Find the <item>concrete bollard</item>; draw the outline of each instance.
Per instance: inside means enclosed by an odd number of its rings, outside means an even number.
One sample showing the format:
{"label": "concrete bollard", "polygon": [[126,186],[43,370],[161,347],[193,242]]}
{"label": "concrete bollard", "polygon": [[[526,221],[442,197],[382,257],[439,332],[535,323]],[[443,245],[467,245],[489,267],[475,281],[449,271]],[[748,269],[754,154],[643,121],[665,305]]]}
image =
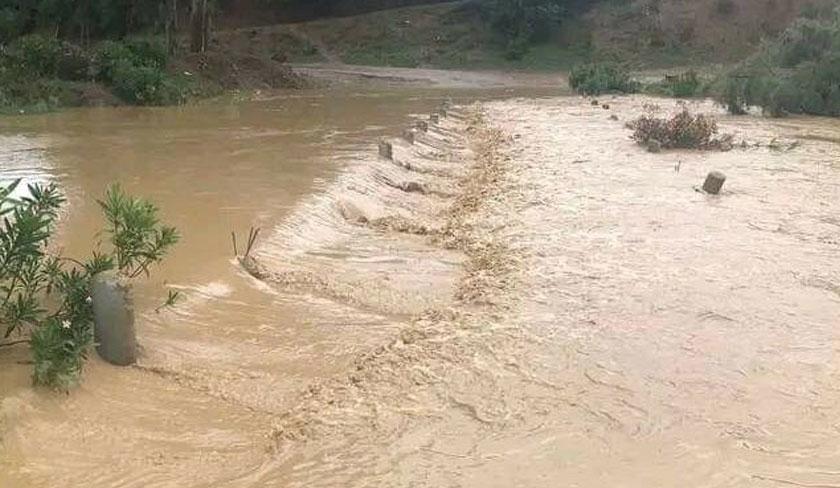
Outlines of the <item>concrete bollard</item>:
{"label": "concrete bollard", "polygon": [[415,142],[416,133],[415,129],[406,129],[403,133],[403,138],[410,144],[414,144]]}
{"label": "concrete bollard", "polygon": [[379,156],[389,160],[393,160],[393,148],[392,144],[383,140],[379,142]]}
{"label": "concrete bollard", "polygon": [[428,123],[425,121],[417,121],[415,124],[415,128],[420,131],[425,132],[429,131],[428,130]]}
{"label": "concrete bollard", "polygon": [[440,119],[439,115],[435,113],[430,115],[430,122],[433,124],[438,124]]}
{"label": "concrete bollard", "polygon": [[114,365],[125,366],[133,364],[137,358],[137,342],[134,321],[134,310],[130,287],[127,283],[123,282],[113,273],[101,273],[94,278],[92,288],[92,300],[94,320],[94,333],[97,353],[106,361]]}
{"label": "concrete bollard", "polygon": [[719,194],[726,180],[726,176],[722,173],[718,171],[714,171],[709,173],[706,179],[702,188],[706,193],[715,195]]}

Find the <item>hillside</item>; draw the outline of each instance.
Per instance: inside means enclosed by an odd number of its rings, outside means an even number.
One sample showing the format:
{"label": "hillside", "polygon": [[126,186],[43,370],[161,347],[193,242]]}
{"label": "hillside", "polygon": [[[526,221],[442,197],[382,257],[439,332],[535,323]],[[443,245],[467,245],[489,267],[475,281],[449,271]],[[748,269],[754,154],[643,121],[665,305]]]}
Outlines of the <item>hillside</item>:
{"label": "hillside", "polygon": [[[507,59],[502,44],[488,25],[481,20],[475,0],[383,10],[361,15],[270,26],[255,26],[229,30],[219,34],[219,43],[234,45],[257,54],[282,50],[293,62],[336,62],[371,65],[476,69],[564,70],[574,63],[591,58],[610,57],[631,61],[639,67],[662,67],[678,65],[734,62],[743,58],[758,46],[763,38],[775,36],[802,13],[817,15],[834,2],[827,0],[611,0],[598,3],[586,12],[567,21],[548,39],[536,45],[520,60]],[[236,19],[252,18],[255,13],[239,10]]]}

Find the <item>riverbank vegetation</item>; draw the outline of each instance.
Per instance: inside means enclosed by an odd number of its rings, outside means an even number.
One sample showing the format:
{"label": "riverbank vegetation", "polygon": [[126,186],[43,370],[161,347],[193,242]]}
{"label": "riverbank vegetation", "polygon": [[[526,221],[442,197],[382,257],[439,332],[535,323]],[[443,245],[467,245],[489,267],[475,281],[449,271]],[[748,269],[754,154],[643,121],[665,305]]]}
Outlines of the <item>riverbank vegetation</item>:
{"label": "riverbank vegetation", "polygon": [[0,54],[0,110],[7,111],[41,112],[60,106],[84,105],[96,83],[118,99],[110,101],[106,94],[97,95],[103,103],[125,103],[139,105],[161,105],[181,103],[190,94],[191,83],[187,77],[172,74],[166,70],[169,56],[162,43],[156,40],[136,39],[117,41],[105,40],[85,49],[71,43],[39,34],[29,34],[18,38],[4,46]]}
{"label": "riverbank vegetation", "polygon": [[5,218],[0,233],[0,318],[1,347],[22,342],[29,343],[34,364],[33,383],[66,390],[79,381],[84,363],[94,344],[92,299],[91,294],[92,279],[99,273],[113,270],[130,279],[148,273],[151,266],[160,262],[178,240],[177,230],[159,221],[157,208],[150,202],[127,195],[118,187],[112,187],[100,204],[107,223],[103,233],[108,239],[108,249],[95,249],[87,259],[82,261],[53,253],[51,245],[60,210],[66,200],[55,185],[30,185],[21,197],[14,197],[21,181],[16,181],[0,189],[0,214]]}
{"label": "riverbank vegetation", "polygon": [[569,84],[572,89],[583,95],[599,95],[605,93],[634,93],[638,91],[641,84],[632,79],[629,71],[618,64],[606,62],[607,63],[588,63],[575,66],[571,71],[569,77]]}
{"label": "riverbank vegetation", "polygon": [[840,116],[840,6],[832,12],[815,13],[812,17],[799,19],[774,41],[765,43],[760,50],[723,77],[717,88],[717,97],[733,114],[744,114],[750,106],[757,106],[770,115],[801,114]]}

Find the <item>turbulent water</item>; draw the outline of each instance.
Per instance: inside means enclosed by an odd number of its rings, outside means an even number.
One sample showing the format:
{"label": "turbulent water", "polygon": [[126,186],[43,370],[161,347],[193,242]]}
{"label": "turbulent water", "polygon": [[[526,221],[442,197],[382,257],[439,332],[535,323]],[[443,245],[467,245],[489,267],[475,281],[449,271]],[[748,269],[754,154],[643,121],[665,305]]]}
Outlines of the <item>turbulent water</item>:
{"label": "turbulent water", "polygon": [[[416,90],[279,97],[231,106],[213,105],[176,110],[93,110],[6,121],[0,134],[3,177],[59,182],[71,197],[59,240],[72,255],[89,248],[99,224],[94,200],[112,180],[121,181],[128,190],[153,197],[185,237],[177,251],[138,291],[143,356],[136,368],[120,369],[92,360],[81,388],[65,396],[29,388],[26,349],[0,349],[0,487],[524,486],[840,486],[840,369],[836,357],[840,311],[840,167],[840,123],[825,119],[730,118],[708,103],[693,103],[693,110],[718,114],[722,130],[739,142],[732,152],[646,152],[631,141],[623,124],[652,102],[671,112],[675,102],[632,97],[609,99],[609,111],[579,98],[525,98],[465,103],[499,93],[459,93],[462,104],[413,144],[394,139],[394,161],[378,157],[376,144],[440,105],[443,94]],[[262,228],[255,252],[242,266],[233,256],[229,232],[238,230],[240,248],[250,225]],[[730,178],[719,197],[695,191],[709,170],[722,170]],[[174,309],[156,312],[165,286],[181,290],[187,298]]]}

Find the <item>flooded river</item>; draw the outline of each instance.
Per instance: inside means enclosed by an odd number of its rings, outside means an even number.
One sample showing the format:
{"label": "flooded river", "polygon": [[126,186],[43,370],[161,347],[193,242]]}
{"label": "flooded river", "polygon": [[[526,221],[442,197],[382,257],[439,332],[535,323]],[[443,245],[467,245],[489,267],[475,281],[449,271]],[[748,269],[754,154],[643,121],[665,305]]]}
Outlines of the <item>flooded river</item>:
{"label": "flooded river", "polygon": [[[633,97],[611,99],[609,112],[582,99],[486,89],[482,91],[405,88],[369,92],[299,92],[247,102],[168,109],[101,109],[2,120],[0,127],[1,178],[59,182],[70,198],[58,241],[71,256],[89,249],[101,224],[95,200],[113,180],[156,201],[184,238],[165,264],[138,288],[138,325],[143,354],[138,366],[121,370],[92,359],[81,387],[66,396],[30,388],[26,349],[0,349],[0,487],[40,487],[545,486],[840,486],[840,330],[840,167],[840,122],[823,119],[731,118],[709,103],[695,104],[698,111],[718,113],[722,128],[747,144],[730,152],[646,152],[632,143],[623,124],[653,100],[669,112],[675,103]],[[450,96],[464,105],[414,145],[394,140],[394,162],[377,156],[377,139],[395,136]],[[251,226],[262,228],[249,275],[232,256],[231,230],[243,238]],[[710,197],[693,190],[713,168],[730,176],[722,196]],[[175,309],[155,312],[168,286],[186,297]]]}

